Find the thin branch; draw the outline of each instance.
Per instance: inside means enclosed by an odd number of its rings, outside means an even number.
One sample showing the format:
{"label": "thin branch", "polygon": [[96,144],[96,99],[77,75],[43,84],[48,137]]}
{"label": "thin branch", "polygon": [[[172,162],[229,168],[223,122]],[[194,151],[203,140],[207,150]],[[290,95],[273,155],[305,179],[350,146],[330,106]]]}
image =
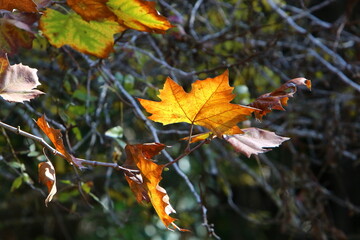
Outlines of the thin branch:
{"label": "thin branch", "polygon": [[209,141],[205,140],[201,142],[193,148],[186,151],[185,151],[175,159],[172,161],[165,164],[164,167],[167,167],[173,164],[178,162],[179,160],[188,155],[192,152],[196,150],[206,143],[209,143],[207,142]]}
{"label": "thin branch", "polygon": [[[329,48],[324,44],[317,38],[315,37],[304,28],[300,26],[279,6],[272,0],[267,0],[267,1],[274,11],[278,13],[288,24],[298,32],[305,35],[313,44],[317,46],[321,49],[327,54],[333,58],[334,62],[338,65],[341,70],[347,69],[351,70],[351,65],[350,65],[338,54]],[[341,72],[339,73],[341,74],[337,73],[340,78],[347,84],[351,86],[360,92],[360,85],[350,80],[346,75]],[[335,72],[336,71],[336,67],[327,65],[329,66],[327,66],[331,71]],[[324,65],[326,64],[325,63],[321,61]]]}
{"label": "thin branch", "polygon": [[[40,143],[43,147],[47,148],[53,155],[57,155],[65,159],[67,158],[60,152],[51,146],[42,138],[21,130],[20,127],[16,128],[0,121],[0,127],[2,127],[5,129],[14,133],[25,137],[33,140]],[[109,167],[113,168],[117,170],[125,171],[131,173],[139,173],[139,170],[137,170],[126,168],[121,166],[116,163],[111,163],[101,162],[90,160],[81,159],[77,158],[77,159],[81,166],[81,164],[83,164],[92,166],[96,167],[97,166]]]}

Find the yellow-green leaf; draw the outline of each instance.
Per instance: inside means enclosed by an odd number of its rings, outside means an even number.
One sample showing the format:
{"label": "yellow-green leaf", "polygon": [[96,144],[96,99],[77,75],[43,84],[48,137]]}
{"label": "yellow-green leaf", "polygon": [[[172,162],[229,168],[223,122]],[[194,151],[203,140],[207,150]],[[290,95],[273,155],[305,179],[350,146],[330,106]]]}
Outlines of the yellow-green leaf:
{"label": "yellow-green leaf", "polygon": [[97,21],[90,21],[88,22],[82,19],[81,16],[73,12],[67,14],[63,14],[53,9],[47,9],[44,13],[40,20],[40,28],[51,44],[57,47],[60,47],[64,45],[68,45],[81,52],[93,55],[100,58],[105,58],[112,51],[114,43],[113,35],[124,30],[117,22],[109,20]]}
{"label": "yellow-green leaf", "polygon": [[169,21],[164,17],[159,14],[155,8],[156,3],[152,1],[136,0],[128,1],[130,0],[108,0],[107,5],[110,9],[118,18],[119,23],[129,28],[141,31],[160,33],[163,33],[170,28],[173,27]]}

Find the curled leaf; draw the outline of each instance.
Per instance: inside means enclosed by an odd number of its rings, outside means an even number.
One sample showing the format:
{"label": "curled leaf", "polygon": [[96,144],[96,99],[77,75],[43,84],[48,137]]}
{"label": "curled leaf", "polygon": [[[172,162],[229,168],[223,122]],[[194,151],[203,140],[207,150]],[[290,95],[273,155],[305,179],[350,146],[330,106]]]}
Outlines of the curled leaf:
{"label": "curled leaf", "polygon": [[181,231],[188,231],[184,229],[180,229],[177,225],[174,224],[175,219],[169,215],[176,212],[171,205],[169,201],[169,197],[165,189],[158,185],[162,178],[161,176],[163,169],[163,165],[159,165],[153,162],[151,158],[160,152],[165,146],[164,144],[156,143],[152,143],[150,144],[127,145],[125,149],[127,157],[127,159],[124,165],[127,167],[140,170],[140,174],[135,174],[127,173],[126,178],[132,191],[135,195],[138,202],[146,201],[147,202],[151,202],[154,208],[164,225],[169,228],[170,225]]}
{"label": "curled leaf", "polygon": [[290,139],[290,138],[279,136],[273,132],[257,128],[246,128],[241,130],[245,133],[241,134],[229,135],[224,135],[223,138],[233,146],[237,152],[244,154],[249,159],[252,154],[257,155],[257,154],[266,152],[271,150],[270,148],[278,147],[281,143]]}
{"label": "curled leaf", "polygon": [[226,132],[232,129],[234,133],[241,133],[241,130],[235,125],[241,121],[246,120],[252,113],[260,110],[254,108],[230,103],[234,99],[234,94],[232,94],[233,88],[229,86],[228,71],[226,71],[222,74],[214,78],[208,78],[204,80],[199,80],[192,84],[192,89],[190,93],[186,93],[182,87],[169,78],[165,81],[164,88],[160,91],[159,98],[163,101],[157,102],[143,99],[139,99],[142,106],[152,115],[148,118],[154,121],[163,123],[164,125],[173,123],[184,122],[205,127],[210,130],[219,137]]}
{"label": "curled leaf", "polygon": [[1,68],[3,72],[0,75],[0,96],[6,100],[10,102],[21,102],[28,101],[43,93],[44,92],[34,89],[41,83],[38,81],[37,70],[21,64],[17,64],[6,67],[7,62],[3,59],[0,60]]}
{"label": "curled leaf", "polygon": [[38,168],[39,182],[40,182],[46,186],[47,186],[48,191],[48,195],[46,199],[45,198],[45,203],[46,207],[47,205],[53,198],[57,191],[56,184],[56,176],[54,167],[50,161],[45,161],[47,162],[43,162],[39,163]]}
{"label": "curled leaf", "polygon": [[54,145],[57,151],[59,151],[63,156],[71,165],[73,164],[79,168],[81,168],[79,169],[85,168],[77,158],[68,153],[63,143],[62,135],[60,130],[59,129],[55,129],[49,126],[49,125],[45,118],[45,115],[41,116],[36,122],[36,123],[40,128],[47,136]]}
{"label": "curled leaf", "polygon": [[272,109],[281,110],[286,110],[282,107],[287,105],[288,98],[293,96],[297,89],[297,85],[305,85],[309,89],[311,89],[311,81],[304,78],[296,78],[288,81],[278,88],[272,92],[264,94],[259,97],[253,102],[249,106],[262,110],[259,112],[255,112],[255,117],[261,120],[263,116],[272,111]]}

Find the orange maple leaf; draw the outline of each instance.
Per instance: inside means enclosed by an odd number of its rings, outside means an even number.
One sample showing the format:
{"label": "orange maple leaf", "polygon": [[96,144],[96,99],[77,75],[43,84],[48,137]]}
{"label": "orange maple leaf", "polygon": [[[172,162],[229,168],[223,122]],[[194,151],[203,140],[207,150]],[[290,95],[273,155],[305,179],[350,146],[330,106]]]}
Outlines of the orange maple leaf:
{"label": "orange maple leaf", "polygon": [[231,130],[232,134],[241,133],[241,130],[236,125],[238,122],[246,120],[251,113],[259,110],[255,108],[229,103],[234,98],[234,94],[232,94],[233,88],[229,86],[228,79],[228,71],[225,71],[224,73],[214,78],[208,78],[204,80],[198,80],[192,84],[192,89],[190,93],[186,93],[183,88],[168,77],[163,88],[158,96],[163,101],[157,102],[143,99],[139,99],[142,106],[152,115],[148,118],[155,121],[165,124],[163,125],[181,122],[185,122],[206,127],[219,137],[226,132]]}
{"label": "orange maple leaf", "polygon": [[153,162],[151,158],[165,148],[165,144],[155,143],[151,143],[149,144],[145,144],[127,145],[125,148],[127,159],[123,166],[140,170],[140,174],[131,174],[127,173],[125,175],[131,189],[135,195],[138,202],[146,201],[147,202],[151,202],[154,208],[164,225],[169,228],[169,224],[181,231],[188,231],[180,228],[174,224],[175,219],[168,214],[176,213],[169,201],[169,197],[165,189],[158,185],[162,178],[161,176],[164,165],[159,165]]}
{"label": "orange maple leaf", "polygon": [[73,164],[79,168],[81,168],[79,169],[86,168],[82,165],[82,161],[80,161],[68,152],[64,146],[61,132],[59,129],[55,129],[49,126],[48,122],[45,119],[45,114],[36,121],[36,123],[40,128],[48,137],[54,145],[57,151],[61,153],[63,155],[62,157],[66,159],[71,165]]}
{"label": "orange maple leaf", "polygon": [[294,93],[296,93],[298,85],[305,85],[309,89],[311,89],[311,81],[307,79],[303,78],[296,78],[288,81],[272,92],[264,94],[259,97],[253,102],[249,106],[257,108],[261,110],[260,112],[256,112],[255,115],[256,118],[261,120],[263,116],[272,111],[272,109],[281,110],[286,110],[282,107],[287,105],[288,98],[293,97]]}

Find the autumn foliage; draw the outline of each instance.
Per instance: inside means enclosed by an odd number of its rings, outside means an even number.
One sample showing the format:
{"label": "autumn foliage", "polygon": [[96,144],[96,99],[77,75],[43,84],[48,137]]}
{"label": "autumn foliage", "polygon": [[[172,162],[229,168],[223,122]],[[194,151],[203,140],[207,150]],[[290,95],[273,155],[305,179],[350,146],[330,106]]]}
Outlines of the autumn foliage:
{"label": "autumn foliage", "polygon": [[[170,198],[167,192],[160,184],[164,168],[172,165],[204,144],[209,144],[217,138],[228,143],[238,152],[248,157],[269,151],[290,138],[279,136],[270,131],[253,127],[242,127],[242,122],[253,117],[260,120],[273,110],[285,110],[289,97],[293,97],[298,87],[304,85],[311,90],[311,81],[304,78],[291,79],[273,91],[262,95],[246,106],[231,102],[236,97],[229,83],[229,70],[225,70],[221,75],[193,82],[189,92],[168,76],[158,94],[159,101],[155,99],[150,100],[138,98],[139,103],[150,115],[147,119],[166,125],[178,123],[189,123],[190,134],[182,139],[189,143],[183,154],[170,163],[160,164],[152,159],[166,148],[166,143],[127,144],[125,148],[126,161],[121,165],[117,163],[101,164],[94,161],[77,158],[67,149],[61,131],[50,126],[44,115],[36,120],[36,124],[49,139],[54,147],[53,152],[46,151],[46,161],[38,163],[39,181],[47,187],[48,194],[45,200],[46,207],[56,196],[56,170],[51,161],[50,154],[58,155],[74,166],[82,170],[86,169],[86,165],[111,167],[122,172],[138,202],[150,202],[166,228],[188,231],[177,226],[172,214],[177,213],[170,203]],[[62,8],[47,0],[37,4],[30,1],[1,1],[0,8],[7,11],[0,20],[0,95],[5,101],[22,103],[40,96],[45,93],[35,88],[40,86],[36,69],[20,64],[11,65],[8,60],[23,48],[31,49],[33,40],[37,34],[46,38],[49,44],[57,48],[69,46],[74,50],[91,56],[91,58],[106,58],[114,54],[114,45],[118,36],[128,29],[152,33],[165,34],[168,29],[174,27],[167,18],[158,13],[155,2],[140,0],[67,0]]]}

